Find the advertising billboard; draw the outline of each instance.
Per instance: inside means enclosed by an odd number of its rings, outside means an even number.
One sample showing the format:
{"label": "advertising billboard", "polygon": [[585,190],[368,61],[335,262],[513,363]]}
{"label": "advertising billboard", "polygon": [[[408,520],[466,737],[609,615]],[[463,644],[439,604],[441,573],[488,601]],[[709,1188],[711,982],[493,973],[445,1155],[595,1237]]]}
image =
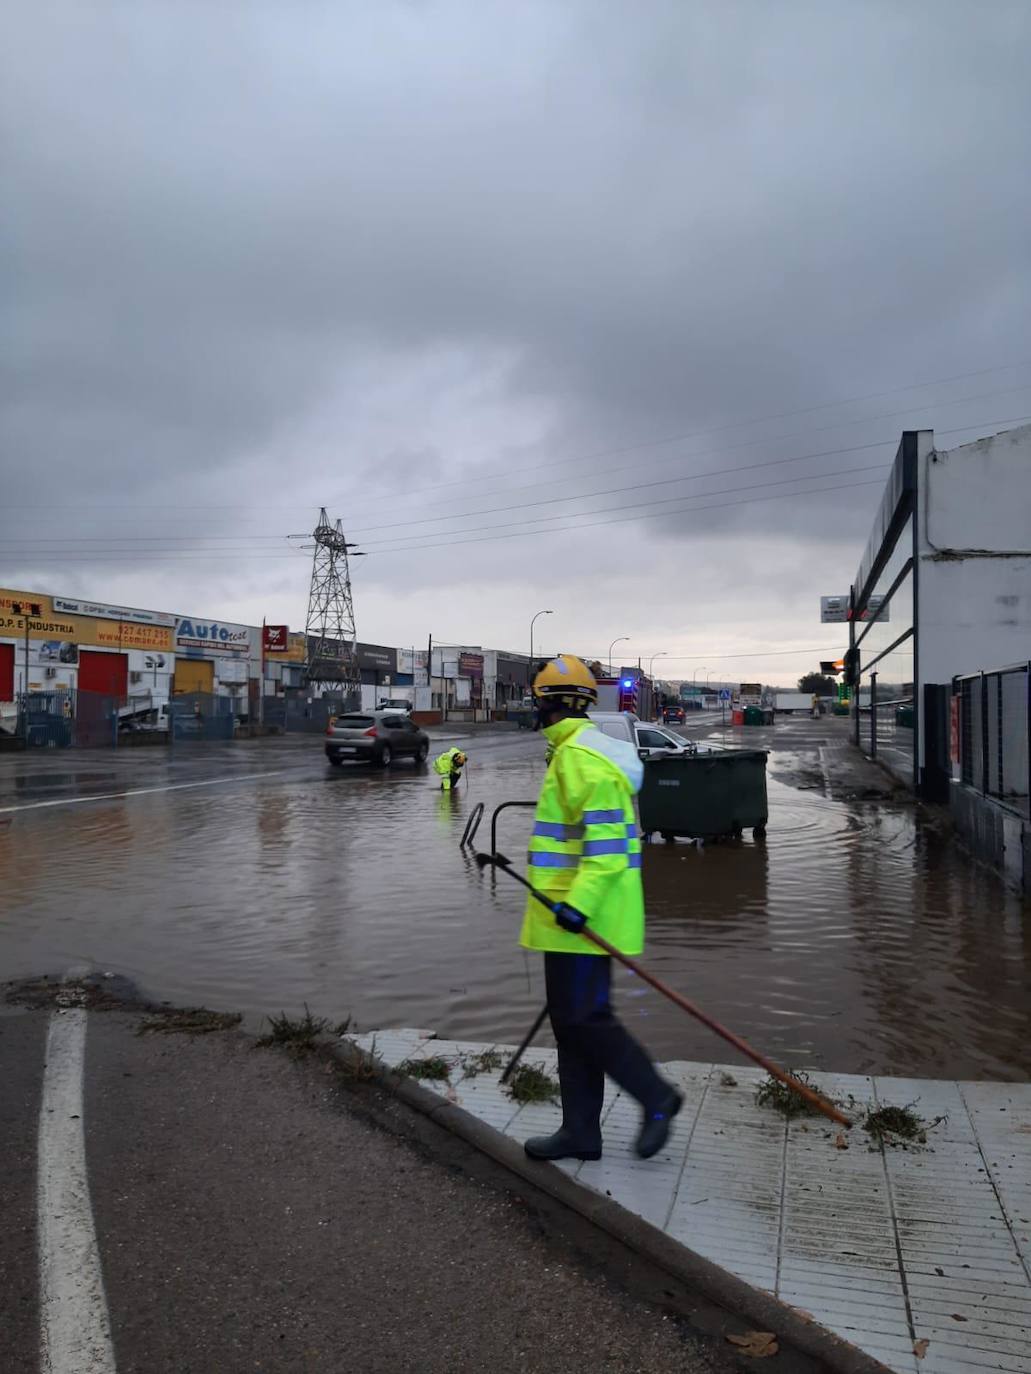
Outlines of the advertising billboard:
{"label": "advertising billboard", "polygon": [[176,619],[172,614],[104,604],[77,599],[54,597],[52,603],[55,612],[119,621],[170,628],[174,627]]}
{"label": "advertising billboard", "polygon": [[286,654],[289,649],[289,631],[287,625],[272,625],[266,624],[263,628],[263,646],[265,654]]}
{"label": "advertising billboard", "polygon": [[[842,596],[824,596],[820,598],[821,610],[821,623],[828,624],[849,623],[849,598],[847,594]],[[859,620],[864,622],[875,618],[882,623],[887,623],[890,618],[890,604],[881,610],[884,599],[881,595],[870,595],[868,608],[860,615]]]}
{"label": "advertising billboard", "polygon": [[200,620],[188,617],[178,617],[175,627],[175,650],[191,655],[246,653],[249,649],[250,639],[250,627],[221,622]]}

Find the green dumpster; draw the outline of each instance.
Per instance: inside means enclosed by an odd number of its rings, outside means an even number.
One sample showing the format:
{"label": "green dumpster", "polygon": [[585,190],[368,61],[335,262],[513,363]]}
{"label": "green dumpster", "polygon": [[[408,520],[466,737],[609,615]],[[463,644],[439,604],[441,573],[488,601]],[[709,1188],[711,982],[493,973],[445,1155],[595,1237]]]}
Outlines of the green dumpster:
{"label": "green dumpster", "polygon": [[679,836],[705,838],[741,835],[744,829],[751,828],[755,839],[764,838],[768,817],[766,774],[767,751],[760,750],[730,750],[711,754],[659,756],[646,761],[639,803],[641,830],[646,837],[658,831],[667,841]]}
{"label": "green dumpster", "polygon": [[914,715],[914,708],[910,705],[903,705],[896,708],[895,719],[896,725],[901,728],[913,729],[915,724]]}
{"label": "green dumpster", "polygon": [[759,726],[763,725],[763,709],[754,705],[749,705],[744,710],[744,724],[747,726]]}

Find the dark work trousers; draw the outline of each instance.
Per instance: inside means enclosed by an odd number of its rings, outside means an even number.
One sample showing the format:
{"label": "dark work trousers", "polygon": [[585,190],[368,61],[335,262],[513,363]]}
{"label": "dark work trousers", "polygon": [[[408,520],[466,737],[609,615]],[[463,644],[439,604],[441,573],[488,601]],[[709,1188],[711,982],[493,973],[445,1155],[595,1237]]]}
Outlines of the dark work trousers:
{"label": "dark work trousers", "polygon": [[668,1099],[670,1088],[656,1071],[645,1051],[616,1018],[611,1007],[611,957],[603,956],[545,952],[544,958],[548,1009],[557,1044],[564,1127],[580,1145],[590,1148],[601,1144],[600,1120],[606,1074],[650,1112],[656,1110]]}

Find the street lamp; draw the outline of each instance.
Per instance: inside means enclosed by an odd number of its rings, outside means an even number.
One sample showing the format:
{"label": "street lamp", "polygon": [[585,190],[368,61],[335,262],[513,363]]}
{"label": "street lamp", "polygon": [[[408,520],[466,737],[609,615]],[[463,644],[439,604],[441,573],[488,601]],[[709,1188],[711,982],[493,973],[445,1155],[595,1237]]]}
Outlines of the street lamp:
{"label": "street lamp", "polygon": [[533,630],[534,624],[537,618],[542,615],[549,615],[555,613],[551,610],[540,610],[531,618],[530,627],[530,641],[529,670],[531,674],[533,670],[534,649],[533,651]]}
{"label": "street lamp", "polygon": [[668,656],[668,651],[658,651],[650,657],[649,670],[649,678],[653,678],[653,666],[656,658],[662,656]]}
{"label": "street lamp", "polygon": [[698,672],[704,670],[706,667],[706,665],[701,665],[697,668],[696,668],[692,676],[692,685],[696,685]]}
{"label": "street lamp", "polygon": [[610,677],[612,672],[612,651],[616,643],[628,641],[630,637],[628,636],[623,636],[614,639],[610,645],[608,653],[608,664]]}

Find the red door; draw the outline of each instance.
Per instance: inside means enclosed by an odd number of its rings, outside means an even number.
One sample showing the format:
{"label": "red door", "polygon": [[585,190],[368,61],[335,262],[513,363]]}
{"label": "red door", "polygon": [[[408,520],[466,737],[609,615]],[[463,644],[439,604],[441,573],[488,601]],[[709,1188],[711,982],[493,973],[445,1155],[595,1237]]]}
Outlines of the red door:
{"label": "red door", "polygon": [[128,674],[128,657],[123,654],[109,653],[80,650],[78,680],[78,691],[87,691],[120,698],[127,696]]}
{"label": "red door", "polygon": [[14,701],[14,645],[0,644],[0,701]]}

